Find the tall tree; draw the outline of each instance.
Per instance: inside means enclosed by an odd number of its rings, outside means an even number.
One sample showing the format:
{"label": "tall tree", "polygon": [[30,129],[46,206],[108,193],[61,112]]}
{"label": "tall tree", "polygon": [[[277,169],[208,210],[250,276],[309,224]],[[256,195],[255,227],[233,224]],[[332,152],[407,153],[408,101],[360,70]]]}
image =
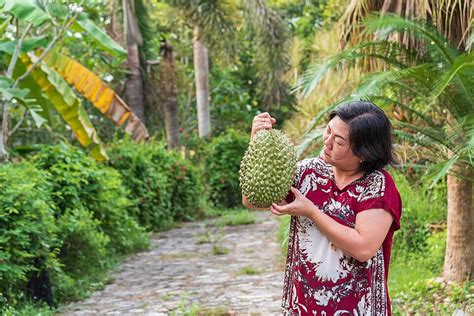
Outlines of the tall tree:
{"label": "tall tree", "polygon": [[145,122],[144,97],[143,78],[140,63],[140,52],[139,48],[143,42],[139,27],[138,27],[136,15],[137,13],[135,9],[134,0],[123,0],[123,8],[124,24],[125,38],[128,55],[127,57],[128,69],[129,72],[125,86],[125,97],[126,101],[131,107],[133,111],[142,122]]}
{"label": "tall tree", "polygon": [[283,20],[276,11],[268,7],[265,0],[244,0],[243,2],[248,23],[251,27],[257,47],[255,62],[257,70],[259,92],[263,99],[263,106],[264,110],[269,111],[278,107],[284,99],[287,94],[287,90],[283,78],[284,74],[288,71],[290,63],[288,51],[290,50],[289,32]]}
{"label": "tall tree", "polygon": [[177,148],[179,145],[179,129],[178,114],[177,91],[177,83],[175,63],[173,53],[173,47],[165,40],[161,46],[161,59],[159,67],[159,73],[161,97],[163,108],[167,142],[169,148]]}
{"label": "tall tree", "polygon": [[[459,51],[464,51],[471,31],[472,23],[474,16],[474,0],[434,1],[392,0],[366,0],[360,1],[352,0],[347,9],[344,19],[346,32],[342,44],[349,40],[358,41],[365,27],[358,22],[373,11],[379,11],[383,14],[392,13],[402,16],[432,23],[440,33],[444,35]],[[448,215],[448,221],[447,244],[443,276],[449,280],[463,280],[467,273],[474,274],[474,250],[472,246],[473,232],[472,226],[473,222],[472,187],[472,170],[455,164],[447,175]],[[425,42],[417,41],[409,31],[400,30],[397,34],[392,33],[392,39],[404,44],[405,47],[416,49],[419,55],[427,54],[429,49]]]}
{"label": "tall tree", "polygon": [[210,117],[210,110],[209,103],[210,99],[209,84],[209,61],[208,50],[201,38],[200,28],[195,25],[194,30],[193,44],[195,76],[197,113],[198,115],[198,127],[199,137],[204,138],[209,138],[211,134]]}
{"label": "tall tree", "polygon": [[209,90],[209,60],[208,47],[213,50],[215,55],[234,55],[234,43],[233,34],[235,31],[230,15],[232,11],[227,0],[218,1],[212,0],[168,0],[169,4],[179,9],[194,29],[193,46],[196,92],[196,103],[198,114],[198,129],[200,138],[209,138],[211,135],[211,120],[209,103],[211,98]]}

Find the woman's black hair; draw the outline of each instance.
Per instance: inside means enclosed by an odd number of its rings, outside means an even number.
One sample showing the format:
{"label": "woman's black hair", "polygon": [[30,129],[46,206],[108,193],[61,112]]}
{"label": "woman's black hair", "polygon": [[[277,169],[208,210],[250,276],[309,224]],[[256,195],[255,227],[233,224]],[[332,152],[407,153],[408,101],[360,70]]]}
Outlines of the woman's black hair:
{"label": "woman's black hair", "polygon": [[349,126],[349,143],[354,154],[362,160],[360,168],[364,173],[368,173],[384,167],[388,164],[395,165],[397,164],[394,158],[393,151],[391,131],[391,124],[384,111],[379,108],[370,102],[354,101],[342,105],[338,107],[330,113],[329,120],[332,120],[336,115]]}

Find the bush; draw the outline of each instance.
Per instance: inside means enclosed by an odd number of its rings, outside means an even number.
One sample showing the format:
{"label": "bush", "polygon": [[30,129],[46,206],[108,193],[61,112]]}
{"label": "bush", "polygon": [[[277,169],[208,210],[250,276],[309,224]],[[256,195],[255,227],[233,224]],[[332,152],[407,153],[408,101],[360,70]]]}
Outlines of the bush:
{"label": "bush", "polygon": [[423,252],[427,250],[429,236],[436,230],[442,229],[446,219],[447,210],[446,203],[446,182],[439,183],[433,190],[429,190],[424,187],[415,187],[408,182],[404,175],[397,172],[391,172],[402,199],[402,205],[403,209],[401,221],[401,229],[396,233],[392,252],[396,255],[399,251],[418,252]]}
{"label": "bush", "polygon": [[[91,216],[98,224],[97,229],[109,237],[110,242],[107,247],[113,252],[128,253],[137,249],[143,249],[147,247],[148,236],[144,231],[127,213],[133,204],[128,198],[128,192],[122,184],[120,174],[116,171],[105,166],[99,165],[91,158],[78,149],[67,145],[63,144],[58,146],[45,147],[39,154],[33,157],[33,162],[41,169],[48,170],[53,188],[52,198],[57,208],[57,217],[60,218],[66,214],[74,222],[71,216],[78,216],[77,220],[87,218],[85,213],[90,212]],[[70,235],[70,226],[65,234]],[[91,224],[95,221],[87,221]],[[69,247],[66,243],[65,247]]]}
{"label": "bush", "polygon": [[199,168],[194,166],[188,161],[179,157],[178,153],[170,153],[173,157],[168,176],[169,176],[172,182],[172,192],[171,203],[173,218],[178,221],[189,220],[194,220],[203,216],[203,192],[201,180],[201,174]]}
{"label": "bush", "polygon": [[200,174],[198,169],[192,166],[190,162],[180,157],[178,153],[166,150],[164,143],[151,140],[145,144],[141,143],[134,143],[127,138],[111,145],[108,152],[110,157],[109,164],[121,173],[125,184],[130,190],[132,198],[137,202],[133,212],[141,224],[149,229],[157,231],[169,228],[175,220],[186,220],[195,218],[201,213],[200,206],[202,187],[200,181]]}
{"label": "bush", "polygon": [[247,148],[249,140],[249,135],[230,129],[225,133],[215,138],[209,143],[207,151],[208,155],[205,165],[205,176],[208,187],[210,200],[218,207],[234,208],[241,205],[241,193],[239,185],[239,176],[240,162]]}
{"label": "bush", "polygon": [[53,249],[58,245],[57,232],[54,215],[54,205],[50,198],[51,187],[48,183],[46,173],[36,169],[32,164],[26,163],[0,165],[0,294],[0,311],[10,306],[17,306],[17,301],[26,300],[25,290],[29,287],[27,283],[39,275],[59,268],[59,262]]}

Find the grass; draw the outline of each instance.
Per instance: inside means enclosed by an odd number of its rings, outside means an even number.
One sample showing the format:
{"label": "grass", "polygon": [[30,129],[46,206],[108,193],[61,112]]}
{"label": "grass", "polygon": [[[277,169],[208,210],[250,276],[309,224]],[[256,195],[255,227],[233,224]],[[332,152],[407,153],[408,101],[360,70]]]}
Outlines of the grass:
{"label": "grass", "polygon": [[244,275],[257,275],[261,273],[261,271],[251,266],[245,266],[237,271],[236,274],[237,276]]}
{"label": "grass", "polygon": [[229,249],[225,247],[218,245],[213,245],[213,247],[212,251],[214,255],[225,255],[229,253]]}
{"label": "grass", "polygon": [[231,211],[230,212],[225,214],[217,221],[217,225],[222,227],[223,226],[232,226],[247,225],[256,223],[256,217],[254,213],[248,210],[244,209],[243,210]]}
{"label": "grass", "polygon": [[197,244],[212,243],[214,243],[222,239],[223,235],[221,231],[217,232],[213,232],[209,230],[206,230],[206,231],[200,234],[195,237],[196,241]]}

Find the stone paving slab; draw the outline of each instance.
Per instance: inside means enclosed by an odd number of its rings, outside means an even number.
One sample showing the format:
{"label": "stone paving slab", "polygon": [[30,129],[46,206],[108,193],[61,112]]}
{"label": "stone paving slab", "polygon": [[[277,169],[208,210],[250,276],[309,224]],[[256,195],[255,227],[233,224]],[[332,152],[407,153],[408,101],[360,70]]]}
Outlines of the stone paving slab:
{"label": "stone paving slab", "polygon": [[154,235],[151,241],[150,251],[135,254],[124,261],[119,270],[113,277],[113,282],[87,299],[60,308],[60,315],[180,315],[194,308],[205,311],[225,311],[227,315],[279,315],[283,281],[283,267],[282,260],[276,240],[278,222],[275,217],[266,212],[256,212],[257,224],[220,227],[212,226],[205,222],[188,223],[179,228]]}

